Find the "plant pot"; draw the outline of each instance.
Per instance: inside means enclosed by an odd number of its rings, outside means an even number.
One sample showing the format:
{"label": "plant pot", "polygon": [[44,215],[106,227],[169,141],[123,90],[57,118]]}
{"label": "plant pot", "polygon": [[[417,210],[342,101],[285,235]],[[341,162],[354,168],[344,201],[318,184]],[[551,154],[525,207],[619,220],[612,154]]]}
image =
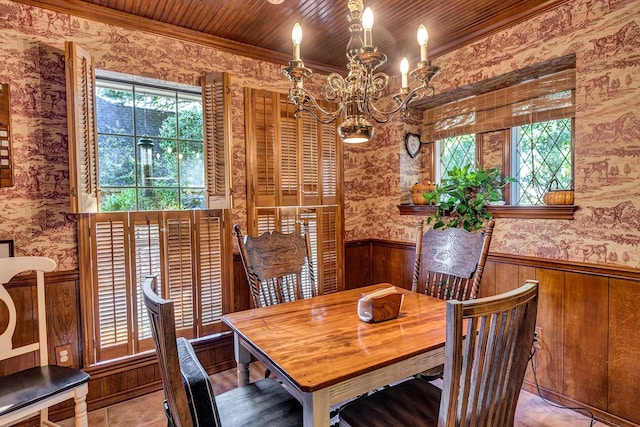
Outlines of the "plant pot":
{"label": "plant pot", "polygon": [[412,200],[415,205],[425,205],[429,203],[422,194],[431,192],[436,188],[436,184],[431,182],[425,179],[422,183],[417,183],[411,188],[412,196]]}

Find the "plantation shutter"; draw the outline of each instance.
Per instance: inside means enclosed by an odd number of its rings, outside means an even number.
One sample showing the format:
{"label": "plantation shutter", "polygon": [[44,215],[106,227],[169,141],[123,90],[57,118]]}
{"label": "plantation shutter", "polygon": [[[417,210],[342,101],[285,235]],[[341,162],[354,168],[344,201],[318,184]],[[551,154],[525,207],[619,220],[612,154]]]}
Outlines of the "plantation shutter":
{"label": "plantation shutter", "polygon": [[232,205],[232,190],[231,167],[232,162],[231,141],[231,112],[230,77],[229,73],[215,73],[202,77],[202,85],[203,121],[204,130],[205,150],[207,158],[205,168],[208,203],[207,208],[212,209],[230,209]]}
{"label": "plantation shutter", "polygon": [[232,295],[231,290],[223,279],[230,274],[230,257],[223,254],[230,251],[230,230],[225,230],[224,210],[192,210],[188,211],[119,212],[82,215],[78,227],[88,229],[88,240],[81,240],[80,251],[87,245],[90,251],[81,270],[83,289],[82,296],[91,308],[83,312],[83,319],[88,328],[86,337],[92,345],[86,356],[85,365],[126,356],[153,349],[152,338],[142,292],[142,284],[148,274],[157,275],[159,295],[174,301],[177,335],[192,338],[223,331],[220,316],[232,306],[231,296],[226,303],[223,295]]}
{"label": "plantation shutter", "polygon": [[[308,222],[318,294],[342,290],[342,191],[341,149],[337,137],[336,124],[321,125],[305,114],[299,119],[294,118],[295,107],[289,102],[286,95],[255,89],[245,88],[245,114],[247,146],[248,234],[256,235],[275,230],[285,233],[294,231],[301,232],[300,222]],[[304,294],[311,294],[311,289],[304,288]]]}
{"label": "plantation shutter", "polygon": [[224,295],[233,295],[233,290],[229,281],[224,282],[224,278],[231,276],[232,255],[231,242],[228,238],[231,234],[230,226],[232,221],[224,221],[224,215],[231,212],[217,210],[213,211],[197,210],[193,212],[195,216],[195,256],[198,261],[195,274],[197,297],[196,313],[198,320],[198,336],[202,336],[220,332],[224,329],[220,318],[224,313],[231,312],[233,308],[233,303],[230,298],[223,298]]}
{"label": "plantation shutter", "polygon": [[95,73],[93,57],[73,42],[65,42],[68,132],[71,208],[71,212],[77,213],[90,212],[97,212],[99,207],[98,173],[97,168],[95,108]]}
{"label": "plantation shutter", "polygon": [[[85,257],[93,262],[89,269],[92,273],[91,278],[82,280],[83,284],[90,283],[92,305],[84,305],[94,308],[90,316],[85,315],[85,320],[93,326],[91,340],[94,344],[94,354],[87,357],[94,356],[97,361],[123,357],[133,352],[131,322],[131,313],[133,309],[133,300],[131,290],[131,277],[129,257],[130,253],[129,240],[129,219],[127,213],[109,213],[103,214],[84,215],[79,223],[79,227],[87,227],[89,232],[91,257]],[[82,268],[81,274],[87,270]]]}

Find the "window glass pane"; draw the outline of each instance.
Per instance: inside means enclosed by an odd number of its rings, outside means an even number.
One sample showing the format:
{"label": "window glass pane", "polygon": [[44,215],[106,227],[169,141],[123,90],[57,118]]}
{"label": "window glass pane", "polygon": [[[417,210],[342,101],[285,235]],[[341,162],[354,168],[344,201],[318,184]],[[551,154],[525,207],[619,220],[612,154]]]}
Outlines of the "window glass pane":
{"label": "window glass pane", "polygon": [[99,133],[109,133],[133,135],[133,95],[131,85],[127,90],[123,88],[115,89],[123,85],[104,85],[98,86],[97,83],[96,92],[96,111],[99,118],[97,126]]}
{"label": "window glass pane", "polygon": [[179,137],[182,139],[203,140],[202,107],[202,103],[200,99],[194,99],[192,97],[180,96],[178,104],[178,119]]}
{"label": "window glass pane", "polygon": [[138,210],[173,210],[180,209],[179,200],[179,194],[177,189],[173,188],[141,188],[138,193],[139,199],[139,205]]}
{"label": "window glass pane", "polygon": [[100,160],[99,175],[99,182],[101,187],[114,187],[135,186],[135,151],[133,138],[129,137],[114,135],[98,135],[98,156]]}
{"label": "window glass pane", "polygon": [[131,211],[136,210],[137,206],[136,195],[136,188],[102,188],[100,193],[101,199],[101,207],[103,211],[108,211],[112,212],[119,211]]}
{"label": "window glass pane", "polygon": [[145,88],[136,91],[135,101],[136,129],[137,135],[157,137],[174,137],[177,135],[176,130],[176,94],[169,96],[160,91],[150,91]]}
{"label": "window glass pane", "polygon": [[181,186],[186,187],[197,187],[204,188],[205,184],[203,175],[201,172],[204,168],[204,149],[202,141],[196,142],[183,142],[180,146],[179,160],[180,164],[180,174]]}
{"label": "window glass pane", "polygon": [[205,208],[205,190],[182,190],[181,197],[181,205],[182,209],[201,209]]}
{"label": "window glass pane", "polygon": [[513,129],[514,172],[518,183],[514,186],[515,196],[515,204],[524,205],[542,205],[544,193],[551,187],[555,189],[572,189],[572,155],[571,142],[572,136],[571,119],[562,119],[521,126]]}
{"label": "window glass pane", "polygon": [[466,134],[447,138],[440,140],[440,179],[447,177],[447,172],[451,170],[456,166],[460,168],[468,164],[475,165],[475,134]]}

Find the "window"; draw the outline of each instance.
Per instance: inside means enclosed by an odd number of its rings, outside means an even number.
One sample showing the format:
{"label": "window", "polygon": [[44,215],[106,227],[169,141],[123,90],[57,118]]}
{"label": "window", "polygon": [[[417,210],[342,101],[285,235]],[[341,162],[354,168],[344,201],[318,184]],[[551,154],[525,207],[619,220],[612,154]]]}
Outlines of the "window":
{"label": "window", "polygon": [[[465,89],[463,99],[425,110],[422,137],[424,141],[435,141],[435,180],[446,178],[447,172],[455,166],[461,167],[467,164],[479,164],[485,169],[497,166],[506,175],[516,178],[518,183],[510,185],[510,193],[505,195],[508,204],[525,206],[542,205],[544,193],[552,186],[561,189],[571,189],[573,177],[573,118],[575,114],[575,57],[567,56],[546,64],[540,64],[521,73],[527,80],[516,85],[468,97],[469,90]],[[503,84],[503,78],[496,78],[498,85]],[[542,74],[544,69],[553,69],[547,74]],[[488,84],[477,85],[484,89]],[[531,78],[533,74],[541,77]]]}
{"label": "window", "polygon": [[545,192],[554,185],[558,188],[567,189],[572,187],[572,119],[561,119],[516,127],[512,129],[513,176],[517,181],[512,187],[512,200],[519,205],[543,205],[543,197]]}
{"label": "window", "polygon": [[137,83],[133,82],[133,76],[97,70],[96,75],[96,93],[100,211],[168,210],[205,208],[205,175],[201,88],[196,86],[180,85],[149,79],[136,78]]}
{"label": "window", "polygon": [[233,306],[230,278],[232,262],[230,199],[230,122],[229,76],[221,73],[203,77],[201,90],[168,84],[163,87],[150,84],[149,80],[131,77],[132,81],[95,79],[92,55],[72,43],[67,43],[67,88],[69,108],[69,127],[71,202],[73,211],[79,213],[78,230],[84,365],[88,366],[134,355],[153,348],[141,287],[146,275],[156,275],[161,295],[174,301],[178,335],[193,338],[222,331],[220,316]]}
{"label": "window", "polygon": [[437,141],[436,148],[439,160],[436,165],[436,172],[437,180],[439,181],[447,177],[447,172],[451,170],[455,167],[461,168],[467,164],[475,164],[475,152],[476,150],[475,135],[458,135]]}
{"label": "window", "polygon": [[[342,244],[342,155],[335,124],[325,125],[319,124],[306,114],[298,119],[293,118],[295,107],[288,100],[287,95],[257,89],[245,88],[245,99],[247,123],[246,133],[247,148],[248,233],[255,235],[274,230],[286,233],[300,230],[300,222],[308,221],[312,255],[318,295],[343,289],[342,278],[343,265]],[[311,294],[311,289],[303,289],[306,295]]]}

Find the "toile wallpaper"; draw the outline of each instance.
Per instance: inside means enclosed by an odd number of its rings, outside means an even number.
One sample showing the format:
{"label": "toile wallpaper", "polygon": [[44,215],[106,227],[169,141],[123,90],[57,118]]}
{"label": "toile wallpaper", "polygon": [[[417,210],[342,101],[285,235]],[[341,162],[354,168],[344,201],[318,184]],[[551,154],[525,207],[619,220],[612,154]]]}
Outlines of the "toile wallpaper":
{"label": "toile wallpaper", "polygon": [[[573,220],[542,220],[498,219],[490,252],[563,260],[640,268],[640,2],[632,0],[574,0],[532,19],[433,60],[444,70],[433,82],[436,92],[443,92],[574,52],[577,58],[575,153],[575,203],[579,208]],[[405,153],[401,129],[384,129],[384,138],[376,139],[369,147],[345,150],[346,224],[347,240],[371,238],[412,242],[417,218],[399,215],[396,205],[407,200],[411,184],[421,180],[420,172],[430,168],[432,159],[422,158],[420,166]],[[426,155],[424,149],[417,159]],[[494,142],[489,134],[489,144]]]}
{"label": "toile wallpaper", "polygon": [[[435,60],[445,71],[433,82],[438,93],[573,52],[577,55],[575,198],[579,209],[573,221],[498,219],[491,252],[610,264],[640,268],[640,51],[640,4],[635,0],[573,0],[532,20],[493,35]],[[286,92],[289,83],[280,73],[280,66],[225,53],[212,48],[118,27],[5,0],[0,0],[0,82],[10,84],[15,186],[0,189],[0,239],[14,239],[16,255],[47,255],[58,261],[58,271],[78,268],[75,215],[70,214],[64,52],[64,41],[74,40],[94,55],[98,68],[197,85],[199,76],[215,71],[229,71],[232,77],[233,139],[234,221],[246,226],[246,197],[243,86]],[[374,139],[369,143],[344,147],[345,190],[345,241],[374,238],[404,242],[414,241],[416,217],[400,216],[396,205],[410,201],[409,188],[424,177],[433,162],[425,146],[414,160],[405,153],[404,136],[407,131],[419,132],[419,126],[396,122],[377,127]],[[310,86],[322,87],[322,77],[315,74]]]}

